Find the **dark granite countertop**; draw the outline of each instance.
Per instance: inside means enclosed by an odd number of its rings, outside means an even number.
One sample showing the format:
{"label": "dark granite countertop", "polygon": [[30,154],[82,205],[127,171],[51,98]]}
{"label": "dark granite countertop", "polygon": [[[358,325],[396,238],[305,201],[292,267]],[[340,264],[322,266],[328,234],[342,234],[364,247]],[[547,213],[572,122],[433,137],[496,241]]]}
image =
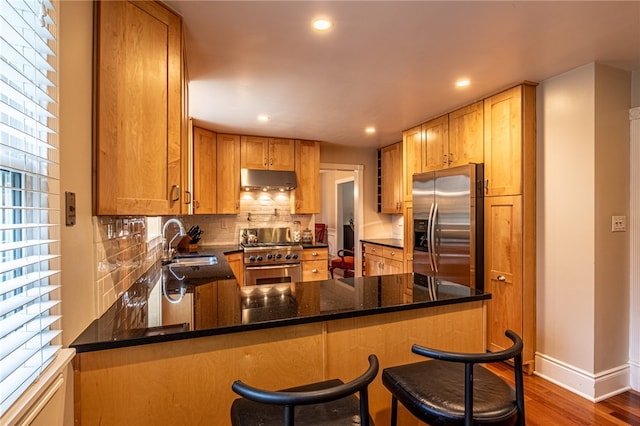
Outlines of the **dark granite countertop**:
{"label": "dark granite countertop", "polygon": [[328,247],[328,243],[314,242],[312,243],[303,243],[302,245],[303,249],[314,248],[326,248]]}
{"label": "dark granite countertop", "polygon": [[203,266],[181,266],[156,264],[127,291],[103,316],[96,320],[70,345],[78,352],[84,352],[162,342],[315,322],[489,299],[490,295],[456,284],[416,274],[404,274],[242,287],[238,285],[224,258],[224,253],[233,252],[232,248],[206,248],[218,254],[218,265]]}
{"label": "dark granite countertop", "polygon": [[360,239],[361,243],[369,243],[374,244],[391,247],[392,248],[403,249],[404,243],[402,239],[386,238],[381,238],[379,239]]}

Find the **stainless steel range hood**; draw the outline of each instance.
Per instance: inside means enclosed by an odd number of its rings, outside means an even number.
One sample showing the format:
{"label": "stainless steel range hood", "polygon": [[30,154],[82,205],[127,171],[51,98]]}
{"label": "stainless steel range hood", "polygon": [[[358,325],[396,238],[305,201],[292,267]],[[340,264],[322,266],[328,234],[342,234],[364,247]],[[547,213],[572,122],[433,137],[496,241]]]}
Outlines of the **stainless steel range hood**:
{"label": "stainless steel range hood", "polygon": [[243,190],[260,190],[267,191],[271,190],[276,191],[288,191],[294,189],[297,183],[296,176],[294,171],[283,171],[267,170],[251,169],[241,168],[241,186]]}

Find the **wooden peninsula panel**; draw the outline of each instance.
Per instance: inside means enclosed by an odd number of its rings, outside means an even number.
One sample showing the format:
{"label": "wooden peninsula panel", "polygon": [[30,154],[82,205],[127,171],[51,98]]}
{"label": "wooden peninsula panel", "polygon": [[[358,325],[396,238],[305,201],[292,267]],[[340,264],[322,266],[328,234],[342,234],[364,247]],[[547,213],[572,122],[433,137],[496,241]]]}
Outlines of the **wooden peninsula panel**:
{"label": "wooden peninsula panel", "polygon": [[[231,390],[231,383],[238,378],[256,386],[272,389],[289,387],[337,376],[345,381],[351,380],[367,368],[367,355],[374,352],[380,359],[380,371],[386,367],[419,360],[410,350],[411,344],[416,343],[444,349],[467,351],[483,351],[485,347],[484,323],[485,311],[483,300],[470,302],[319,322],[115,349],[79,353],[75,358],[76,424],[81,425],[217,425],[228,426],[231,403],[237,397]],[[370,393],[371,411],[377,424],[388,424],[391,397],[381,383],[380,373],[372,385]]]}
{"label": "wooden peninsula panel", "polygon": [[156,426],[161,425],[229,425],[231,403],[238,396],[230,390],[232,382],[238,379],[266,388],[295,386],[310,381],[321,381],[323,377],[322,323],[302,325],[184,340],[77,354],[75,359],[76,425]]}
{"label": "wooden peninsula panel", "polygon": [[[382,425],[390,424],[390,409],[391,395],[381,382],[382,369],[411,362],[424,361],[425,358],[412,353],[410,348],[414,343],[444,350],[467,352],[485,352],[484,302],[475,302],[445,306],[336,320],[328,322],[326,340],[327,376],[351,379],[365,370],[368,365],[367,358],[372,352],[378,357],[380,364],[380,372],[369,388],[370,411],[375,423]],[[405,425],[420,424],[399,403],[398,424]]]}

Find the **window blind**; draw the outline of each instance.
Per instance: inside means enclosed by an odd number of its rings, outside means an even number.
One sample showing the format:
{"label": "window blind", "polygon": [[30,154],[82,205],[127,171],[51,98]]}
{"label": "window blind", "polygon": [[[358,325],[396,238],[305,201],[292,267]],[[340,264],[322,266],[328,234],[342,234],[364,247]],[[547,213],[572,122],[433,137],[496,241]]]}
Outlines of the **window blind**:
{"label": "window blind", "polygon": [[60,201],[57,126],[56,47],[55,5],[49,0],[1,0],[0,5],[0,205],[2,220],[0,231],[0,414],[5,412],[53,360],[60,347],[60,276],[59,267]]}

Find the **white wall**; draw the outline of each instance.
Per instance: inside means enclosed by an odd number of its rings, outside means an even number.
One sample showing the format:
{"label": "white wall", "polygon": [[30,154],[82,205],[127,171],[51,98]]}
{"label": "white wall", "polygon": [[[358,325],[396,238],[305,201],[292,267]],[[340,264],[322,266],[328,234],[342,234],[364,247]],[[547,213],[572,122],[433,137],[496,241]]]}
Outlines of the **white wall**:
{"label": "white wall", "polygon": [[349,147],[327,144],[321,144],[320,163],[351,164],[360,164],[364,165],[364,220],[365,229],[361,238],[387,238],[391,235],[392,229],[392,215],[377,213],[377,154],[375,148]]}
{"label": "white wall", "polygon": [[59,69],[60,159],[62,203],[64,207],[64,191],[76,192],[77,223],[71,227],[62,226],[61,233],[62,320],[63,336],[63,343],[66,347],[88,326],[95,317],[95,287],[92,227],[92,78],[93,42],[93,3],[87,1],[75,2],[63,1],[59,3]]}
{"label": "white wall", "polygon": [[[538,231],[537,334],[536,372],[589,398],[596,399],[621,386],[628,353],[628,305],[622,301],[629,284],[627,262],[629,250],[624,244],[624,235],[610,233],[610,215],[615,214],[628,214],[628,145],[629,135],[628,112],[631,90],[629,73],[594,64],[589,64],[542,82],[538,88],[538,112],[537,227]],[[626,108],[626,122],[608,113],[615,110],[617,114]]]}

